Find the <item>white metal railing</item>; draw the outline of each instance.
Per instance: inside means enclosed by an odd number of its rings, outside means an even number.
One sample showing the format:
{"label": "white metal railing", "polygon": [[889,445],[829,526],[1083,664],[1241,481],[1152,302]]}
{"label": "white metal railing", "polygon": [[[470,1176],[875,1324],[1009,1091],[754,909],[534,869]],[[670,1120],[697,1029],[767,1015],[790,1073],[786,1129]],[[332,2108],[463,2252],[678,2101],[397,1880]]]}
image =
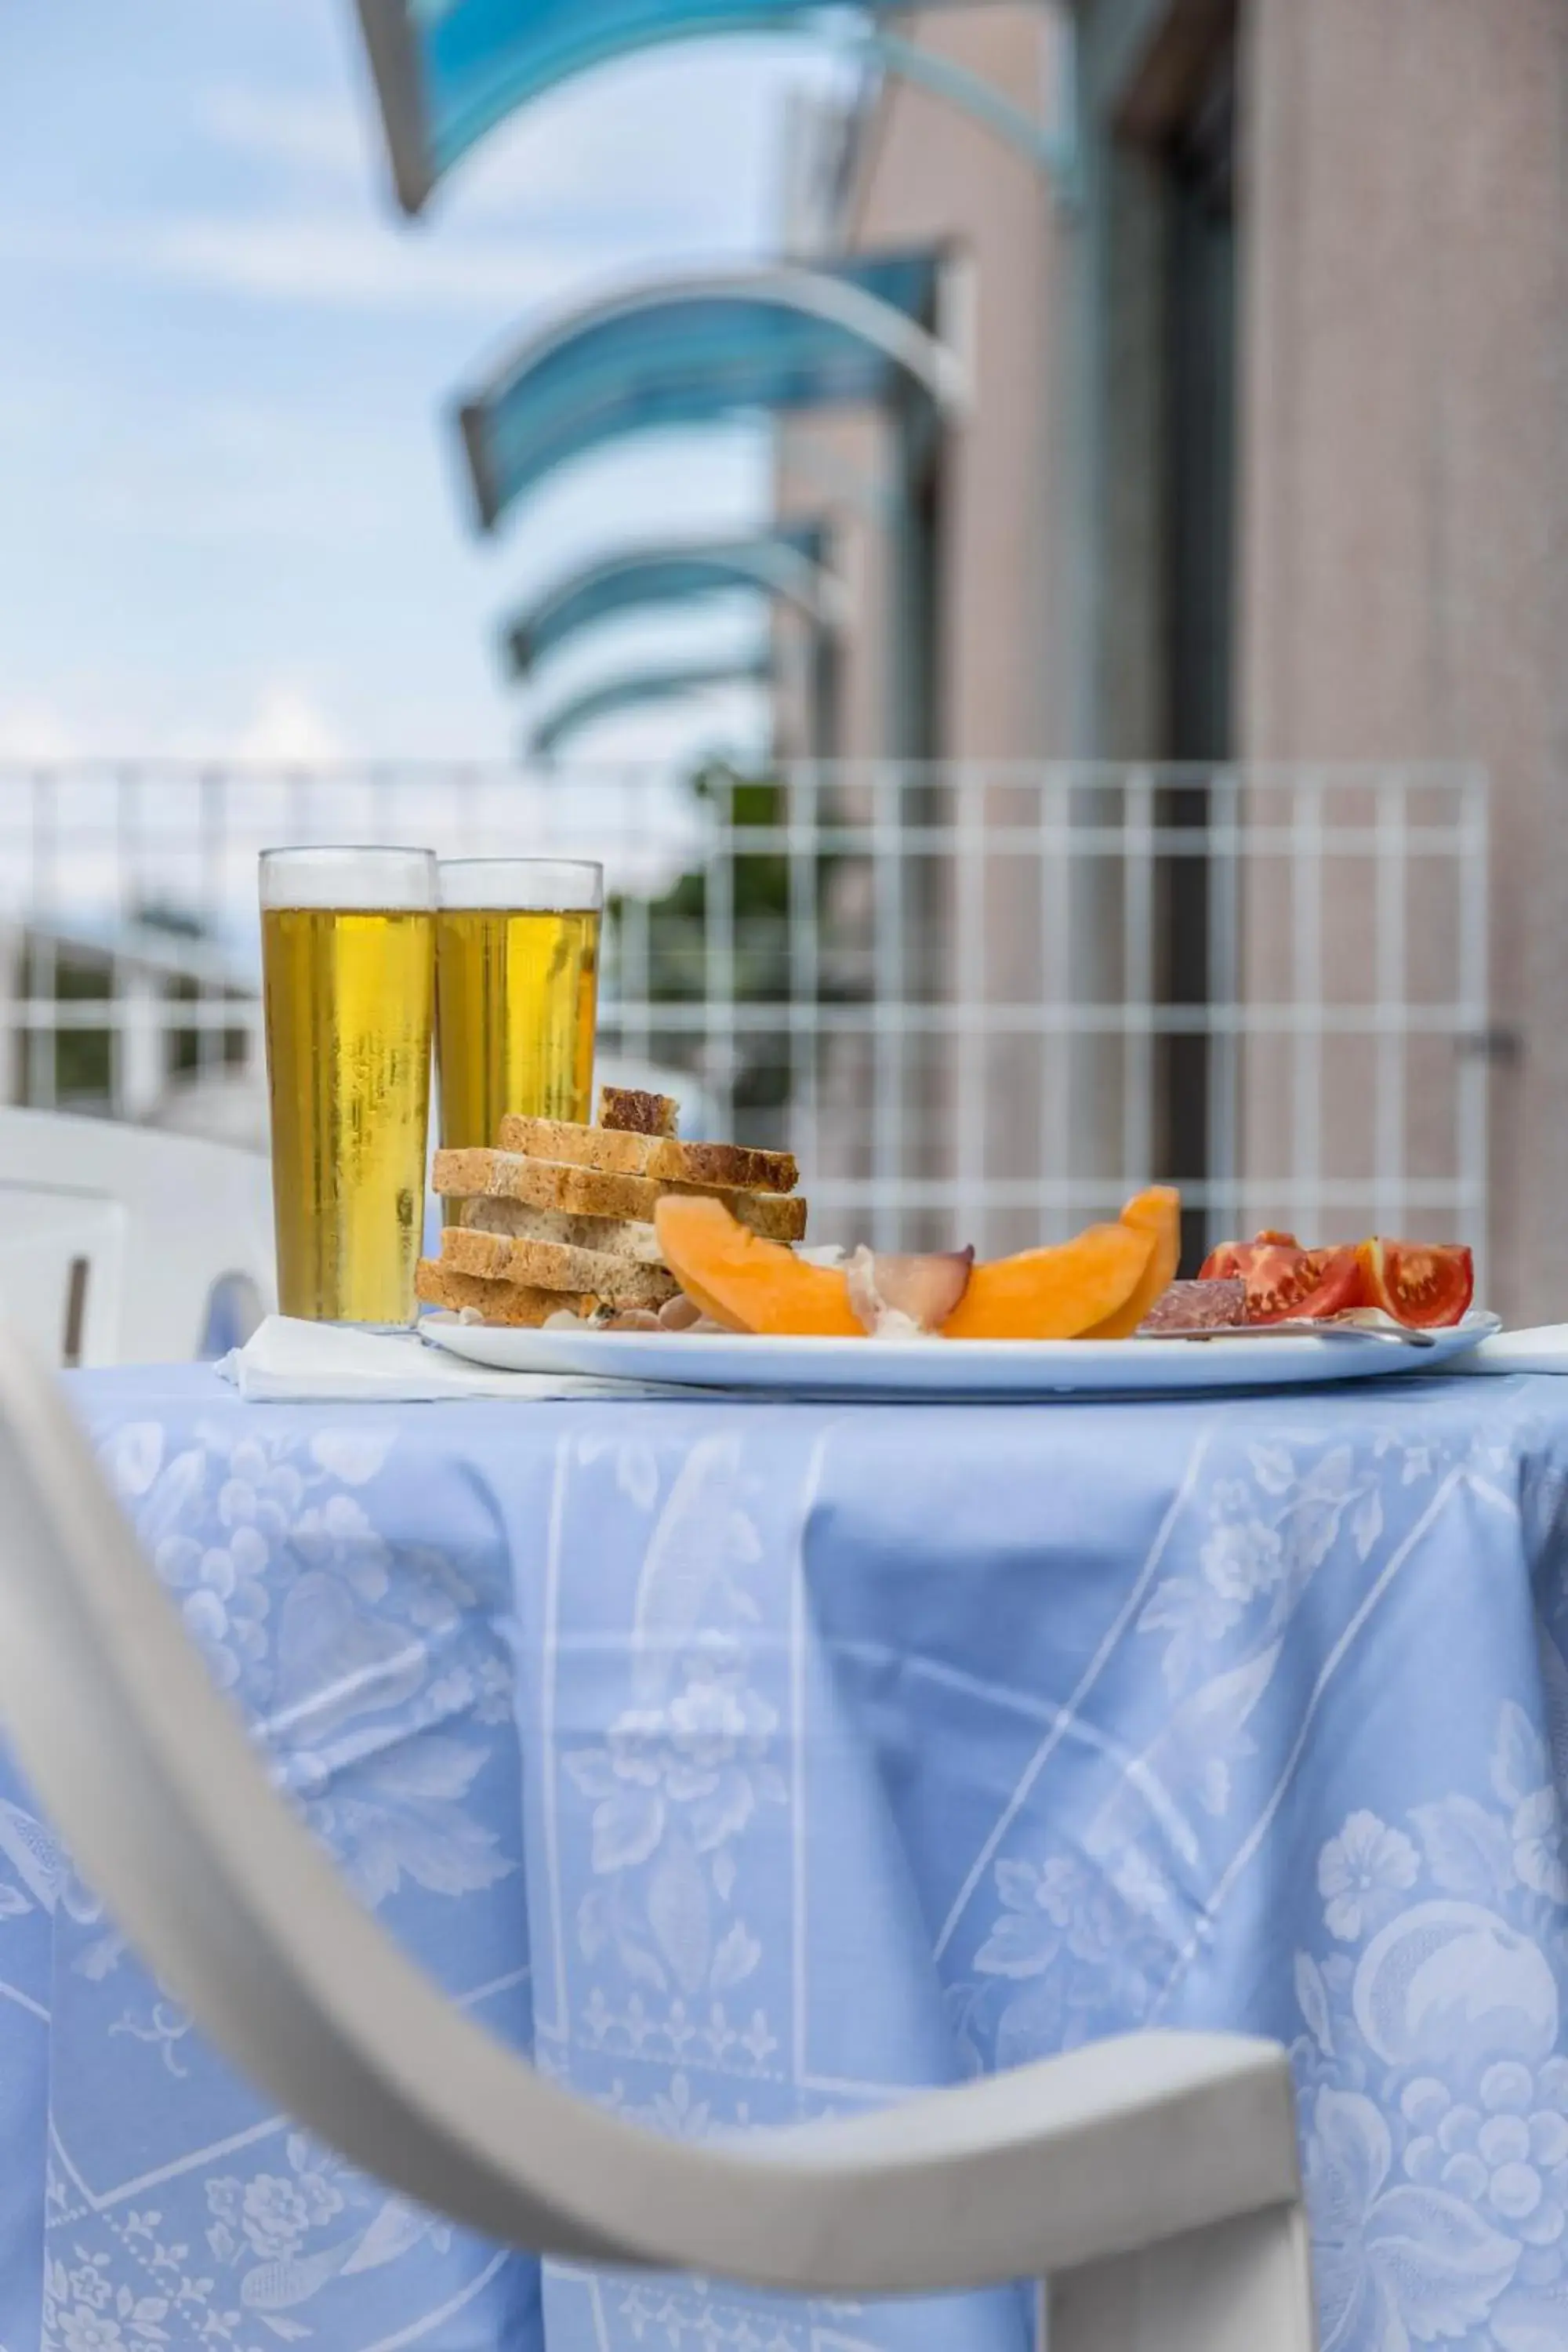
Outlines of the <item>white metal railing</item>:
{"label": "white metal railing", "polygon": [[1465,771],[1028,767],[789,768],[763,784],[719,776],[704,798],[668,773],[408,767],[347,772],[145,765],[0,769],[0,1096],[201,1125],[203,1090],[260,1094],[255,856],[277,842],[405,840],[454,855],[595,856],[605,859],[614,909],[606,940],[602,1038],[619,1055],[691,1070],[727,1130],[798,1151],[823,1237],[866,1234],[884,1245],[952,1236],[994,1250],[1066,1232],[1154,1176],[1174,1175],[1211,1231],[1286,1221],[1315,1234],[1418,1226],[1485,1241],[1488,835],[1485,783]]}

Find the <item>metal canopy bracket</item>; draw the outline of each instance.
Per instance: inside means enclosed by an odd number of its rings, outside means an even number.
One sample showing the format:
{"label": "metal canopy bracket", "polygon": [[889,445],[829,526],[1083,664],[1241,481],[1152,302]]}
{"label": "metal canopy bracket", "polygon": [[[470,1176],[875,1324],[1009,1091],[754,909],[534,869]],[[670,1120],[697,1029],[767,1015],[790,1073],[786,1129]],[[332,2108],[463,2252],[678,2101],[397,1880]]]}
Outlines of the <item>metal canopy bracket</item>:
{"label": "metal canopy bracket", "polygon": [[527,340],[459,409],[459,423],[481,527],[492,530],[504,511],[564,462],[618,438],[650,429],[700,425],[744,412],[782,413],[914,399],[946,415],[963,409],[971,390],[966,360],[927,322],[942,316],[948,259],[936,248],[859,256],[820,269],[782,265],[665,278],[586,304]]}
{"label": "metal canopy bracket", "polygon": [[357,0],[380,103],[397,198],[405,214],[416,215],[444,175],[515,110],[582,74],[627,54],[687,39],[750,31],[776,34],[799,28],[821,12],[821,0]]}
{"label": "metal canopy bracket", "polygon": [[502,641],[510,675],[522,680],[549,654],[598,622],[636,610],[689,603],[724,593],[749,590],[793,606],[816,626],[837,626],[845,617],[847,593],[840,578],[825,565],[827,530],[821,523],[808,523],[748,538],[655,543],[625,549],[573,572],[551,586],[509,625]]}
{"label": "metal canopy bracket", "polygon": [[773,682],[775,671],[770,656],[760,655],[749,659],[659,669],[628,675],[595,687],[569,698],[530,728],[524,748],[525,756],[552,761],[564,741],[596,721],[636,708],[680,699],[698,693],[732,686],[765,686]]}
{"label": "metal canopy bracket", "polygon": [[[441,178],[488,134],[520,108],[584,72],[634,52],[693,38],[808,31],[844,14],[826,0],[356,0],[380,105],[397,199],[406,215],[417,215]],[[921,0],[847,0],[857,14],[908,14]],[[984,5],[984,0],[947,0],[947,5]]]}
{"label": "metal canopy bracket", "polygon": [[[1071,213],[1081,209],[1083,190],[1076,100],[1076,75],[1070,56],[1063,60],[1058,122],[1045,125],[981,77],[955,62],[896,34],[879,29],[867,35],[859,45],[867,58],[884,73],[927,91],[968,115],[1020,152],[1030,164],[1050,181],[1058,204]],[[1063,19],[1063,40],[1072,39],[1070,20]]]}

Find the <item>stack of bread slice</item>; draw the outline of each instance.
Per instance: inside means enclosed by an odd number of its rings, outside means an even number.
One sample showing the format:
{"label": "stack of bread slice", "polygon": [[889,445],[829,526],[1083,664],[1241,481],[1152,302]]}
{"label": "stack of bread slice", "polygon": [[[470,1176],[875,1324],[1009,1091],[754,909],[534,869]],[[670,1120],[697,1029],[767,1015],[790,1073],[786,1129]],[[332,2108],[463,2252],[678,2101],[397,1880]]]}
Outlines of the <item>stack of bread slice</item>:
{"label": "stack of bread slice", "polygon": [[805,1238],[807,1211],[793,1156],[735,1145],[680,1141],[676,1132],[678,1106],[668,1097],[605,1087],[595,1126],[508,1114],[494,1149],[444,1150],[436,1155],[434,1181],[447,1208],[439,1259],[420,1261],[416,1287],[421,1301],[498,1324],[538,1328],[557,1315],[656,1315],[678,1297],[679,1286],[664,1263],[653,1221],[656,1202],[665,1193],[693,1193],[717,1196],[742,1223],[767,1239],[792,1243]]}

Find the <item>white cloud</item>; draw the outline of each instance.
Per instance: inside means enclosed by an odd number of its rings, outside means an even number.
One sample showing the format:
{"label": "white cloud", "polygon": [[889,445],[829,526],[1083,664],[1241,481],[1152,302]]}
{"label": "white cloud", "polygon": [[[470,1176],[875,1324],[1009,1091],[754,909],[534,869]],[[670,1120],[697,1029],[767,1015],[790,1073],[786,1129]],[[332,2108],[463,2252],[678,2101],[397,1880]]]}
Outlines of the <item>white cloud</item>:
{"label": "white cloud", "polygon": [[348,749],[334,727],[306,691],[285,682],[268,687],[251,719],[243,727],[226,754],[243,761],[329,764],[344,760]]}
{"label": "white cloud", "polygon": [[216,146],[226,152],[363,189],[377,161],[374,146],[374,130],[343,98],[334,94],[308,94],[221,84],[198,92],[194,110],[197,128]]}
{"label": "white cloud", "polygon": [[290,680],[264,681],[255,692],[248,715],[237,724],[205,725],[187,711],[173,722],[149,704],[135,709],[87,679],[71,697],[71,714],[43,698],[0,700],[0,763],[64,768],[123,759],[195,761],[221,766],[225,762],[326,766],[348,762],[358,751],[307,689]]}
{"label": "white cloud", "polygon": [[503,314],[546,298],[584,270],[585,255],[572,245],[496,237],[439,243],[402,237],[357,215],[284,213],[152,217],[134,226],[9,230],[0,234],[0,259],[130,278],[174,281],[270,301],[379,310],[451,309]]}
{"label": "white cloud", "polygon": [[19,700],[0,703],[0,761],[58,763],[81,755],[81,744],[76,730],[59,711],[43,701]]}
{"label": "white cloud", "polygon": [[[451,498],[456,437],[435,402],[369,403],[370,414],[311,400],[307,388],[291,386],[286,398],[225,384],[184,383],[172,374],[153,397],[118,412],[102,386],[65,376],[37,386],[38,403],[52,402],[52,418],[26,433],[0,431],[0,500],[18,530],[49,534],[51,593],[68,610],[70,564],[79,561],[84,533],[101,542],[105,565],[122,565],[137,540],[154,556],[176,546],[249,555],[258,572],[278,571],[282,551],[379,561],[438,534],[459,547],[464,510]],[[78,554],[63,558],[58,536],[72,534]]]}
{"label": "white cloud", "polygon": [[226,553],[249,546],[259,562],[276,562],[276,550],[311,551],[340,557],[352,547],[397,547],[403,541],[403,517],[385,493],[372,481],[348,479],[328,452],[296,463],[289,472],[245,483],[213,468],[172,466],[163,474],[149,467],[140,479],[120,477],[98,486],[86,485],[77,505],[84,519],[120,545],[142,541],[151,547],[177,546]]}
{"label": "white cloud", "polygon": [[286,217],[172,224],[152,239],[152,265],[166,274],[242,293],[289,301],[351,305],[366,309],[510,310],[546,299],[583,264],[583,257],[567,247],[530,247],[516,239],[441,246],[402,241],[362,221]]}

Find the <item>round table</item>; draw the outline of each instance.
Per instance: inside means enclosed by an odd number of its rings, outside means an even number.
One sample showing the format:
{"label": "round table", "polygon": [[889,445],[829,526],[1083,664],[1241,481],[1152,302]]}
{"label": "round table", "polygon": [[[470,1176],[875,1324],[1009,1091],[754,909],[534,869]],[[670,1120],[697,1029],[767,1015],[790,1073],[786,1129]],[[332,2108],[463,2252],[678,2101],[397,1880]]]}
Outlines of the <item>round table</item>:
{"label": "round table", "polygon": [[[1425,1378],[1352,1391],[1131,1405],[901,1407],[599,1400],[342,1406],[242,1403],[213,1371],[195,1369],[78,1375],[70,1391],[185,1622],[358,1892],[455,1995],[585,2093],[657,2128],[688,2135],[841,2111],[1153,2021],[1263,2032],[1293,2050],[1328,2351],[1558,2352],[1568,2340],[1568,1886],[1560,1803],[1568,1780],[1568,1383]],[[800,2305],[708,2284],[595,2273],[499,2252],[405,2207],[263,2110],[129,1955],[7,1771],[0,1793],[0,2340],[9,2352],[279,2347],[671,2352],[1022,2352],[1026,2304],[1012,2294],[893,2306]]]}

